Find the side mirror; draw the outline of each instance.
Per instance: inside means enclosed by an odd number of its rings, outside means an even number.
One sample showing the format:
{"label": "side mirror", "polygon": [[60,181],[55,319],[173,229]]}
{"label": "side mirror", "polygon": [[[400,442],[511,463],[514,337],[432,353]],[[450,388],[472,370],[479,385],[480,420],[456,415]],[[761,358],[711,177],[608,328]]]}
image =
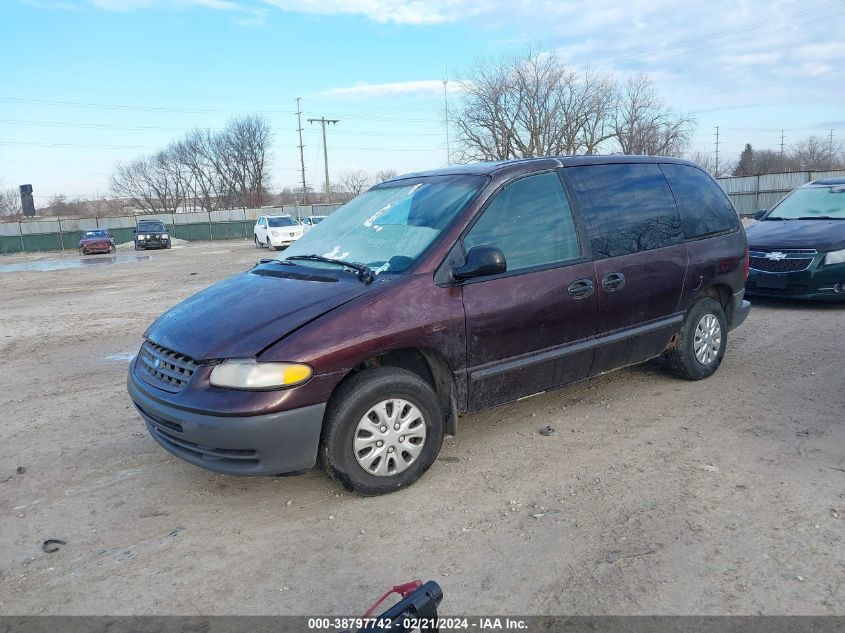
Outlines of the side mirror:
{"label": "side mirror", "polygon": [[759,220],[766,214],[768,210],[766,209],[762,209],[757,211],[751,216],[755,220]]}
{"label": "side mirror", "polygon": [[490,246],[482,245],[471,248],[466,255],[466,261],[464,265],[459,267],[453,268],[451,272],[454,280],[462,280],[482,276],[494,275],[504,273],[507,269],[506,259],[503,252],[498,248]]}

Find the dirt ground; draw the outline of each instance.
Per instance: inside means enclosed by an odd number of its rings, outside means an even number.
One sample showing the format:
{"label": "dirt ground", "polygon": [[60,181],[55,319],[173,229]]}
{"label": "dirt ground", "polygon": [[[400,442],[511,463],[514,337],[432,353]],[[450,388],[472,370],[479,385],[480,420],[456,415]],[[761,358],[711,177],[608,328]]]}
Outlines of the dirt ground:
{"label": "dirt ground", "polygon": [[[80,264],[76,253],[59,259],[73,268],[0,274],[0,614],[358,614],[388,587],[417,577],[437,580],[444,589],[443,614],[845,614],[845,307],[759,301],[744,326],[730,335],[726,359],[716,376],[702,382],[680,382],[656,364],[632,368],[465,419],[428,474],[408,490],[380,498],[352,497],[317,470],[292,478],[235,478],[207,472],[170,456],[150,438],[125,393],[126,370],[146,326],[166,308],[213,282],[249,267],[261,254],[246,242],[196,243],[168,251],[127,255],[123,263]],[[56,255],[0,257],[0,266],[27,262],[55,268]],[[41,551],[45,538],[67,541],[55,554]],[[547,438],[537,432],[548,424],[557,431]]]}

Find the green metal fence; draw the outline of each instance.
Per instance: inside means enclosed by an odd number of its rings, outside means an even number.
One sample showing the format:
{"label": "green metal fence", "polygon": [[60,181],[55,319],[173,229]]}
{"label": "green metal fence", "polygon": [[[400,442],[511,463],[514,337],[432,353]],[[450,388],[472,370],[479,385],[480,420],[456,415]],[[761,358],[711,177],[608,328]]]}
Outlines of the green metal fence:
{"label": "green metal fence", "polygon": [[[109,218],[82,218],[39,220],[20,223],[0,223],[0,253],[5,254],[25,252],[76,250],[82,233],[93,228],[107,228],[119,244],[133,241],[133,229],[139,218],[149,219],[153,216],[122,216]],[[198,212],[156,215],[155,218],[164,221],[172,238],[193,241],[252,239],[255,222],[260,215],[290,214],[300,219],[312,215],[327,215],[341,205],[310,205],[297,207],[222,210],[210,212]]]}

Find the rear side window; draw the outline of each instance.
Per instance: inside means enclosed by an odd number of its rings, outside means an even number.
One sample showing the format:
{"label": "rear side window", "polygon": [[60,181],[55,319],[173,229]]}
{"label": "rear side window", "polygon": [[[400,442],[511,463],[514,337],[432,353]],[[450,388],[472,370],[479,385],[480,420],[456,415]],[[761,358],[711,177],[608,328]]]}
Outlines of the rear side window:
{"label": "rear side window", "polygon": [[657,164],[607,164],[568,168],[563,172],[571,181],[580,205],[589,232],[593,258],[598,259],[620,256],[682,243],[681,221],[665,177]]}
{"label": "rear side window", "polygon": [[497,247],[503,251],[509,271],[544,265],[579,258],[581,254],[576,231],[569,204],[557,173],[549,172],[523,178],[508,185],[497,194],[463,240],[466,251],[475,246],[485,245]]}
{"label": "rear side window", "polygon": [[684,237],[691,239],[734,230],[739,227],[739,218],[729,199],[719,186],[706,174],[698,168],[679,164],[662,164],[662,169],[668,180],[680,213]]}

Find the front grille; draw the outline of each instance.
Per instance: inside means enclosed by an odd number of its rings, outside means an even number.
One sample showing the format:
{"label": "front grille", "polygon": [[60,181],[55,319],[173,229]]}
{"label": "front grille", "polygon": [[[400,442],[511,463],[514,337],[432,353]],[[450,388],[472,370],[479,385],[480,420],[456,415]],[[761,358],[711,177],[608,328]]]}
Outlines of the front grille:
{"label": "front grille", "polygon": [[791,285],[786,288],[773,288],[761,287],[754,283],[749,283],[747,286],[747,290],[752,293],[779,296],[796,296],[808,294],[808,286],[804,285]]}
{"label": "front grille", "polygon": [[773,260],[761,257],[755,257],[753,256],[749,258],[750,268],[761,271],[768,272],[779,272],[777,273],[803,271],[809,267],[813,260],[812,258],[790,258],[777,260]]}
{"label": "front grille", "polygon": [[149,384],[166,391],[173,393],[181,391],[188,382],[199,365],[196,361],[185,355],[147,341],[143,345],[139,353],[136,366],[142,379]]}

